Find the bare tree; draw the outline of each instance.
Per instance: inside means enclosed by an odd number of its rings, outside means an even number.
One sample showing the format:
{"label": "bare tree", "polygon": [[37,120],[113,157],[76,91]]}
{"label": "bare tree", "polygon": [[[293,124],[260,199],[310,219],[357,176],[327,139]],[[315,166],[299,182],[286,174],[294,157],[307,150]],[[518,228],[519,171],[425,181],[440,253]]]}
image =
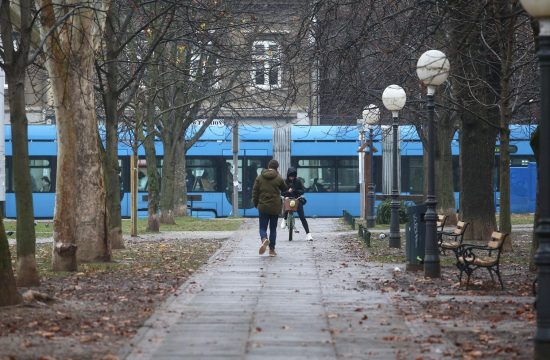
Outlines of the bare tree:
{"label": "bare tree", "polygon": [[[17,280],[19,286],[39,286],[39,277],[35,257],[36,238],[34,226],[34,215],[32,193],[32,185],[29,164],[26,105],[25,94],[26,70],[33,60],[30,52],[33,27],[32,0],[22,0],[17,5],[9,1],[2,1],[0,8],[2,50],[1,54],[3,61],[1,65],[5,72],[8,85],[13,145],[13,164],[14,168],[17,220],[16,230],[17,248]],[[17,28],[14,24],[11,13],[17,7],[19,22]],[[13,37],[15,33],[19,34],[18,40]]]}
{"label": "bare tree", "polygon": [[52,86],[57,123],[58,155],[56,198],[54,221],[54,235],[53,270],[76,271],[77,261],[108,261],[111,257],[111,249],[107,239],[104,179],[101,163],[93,81],[94,75],[94,53],[99,46],[110,1],[85,1],[75,4],[70,1],[53,2],[49,0],[39,0],[41,27],[43,34],[49,34],[45,42],[46,64]]}
{"label": "bare tree", "polygon": [[[129,3],[122,1],[118,1],[111,4],[107,14],[102,50],[104,50],[96,60],[96,66],[99,83],[99,88],[105,112],[105,131],[106,143],[104,161],[104,173],[105,177],[109,240],[113,249],[123,248],[121,226],[119,172],[118,156],[119,114],[124,114],[140,83],[144,68],[155,48],[160,42],[173,18],[174,4],[161,2],[150,4]],[[140,42],[140,57],[130,64],[126,48],[136,46],[136,42]],[[155,36],[144,41],[146,29],[159,29],[154,32]]]}

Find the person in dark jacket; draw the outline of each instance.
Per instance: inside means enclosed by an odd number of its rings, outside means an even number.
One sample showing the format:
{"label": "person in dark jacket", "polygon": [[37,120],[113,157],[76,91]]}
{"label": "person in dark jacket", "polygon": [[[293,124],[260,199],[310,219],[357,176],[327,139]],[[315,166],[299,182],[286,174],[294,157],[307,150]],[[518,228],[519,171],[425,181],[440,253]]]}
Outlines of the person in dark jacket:
{"label": "person in dark jacket", "polygon": [[[282,194],[286,197],[297,198],[303,195],[305,190],[303,185],[301,181],[297,178],[297,172],[295,168],[290,167],[287,172],[285,183],[289,190]],[[302,224],[306,233],[306,240],[312,241],[313,239],[309,229],[308,223],[306,219],[303,207],[303,203],[299,200],[297,211]],[[283,221],[281,225],[282,230],[286,228],[286,221]],[[289,212],[285,212],[284,219],[286,220]]]}
{"label": "person in dark jacket", "polygon": [[[258,253],[262,255],[266,250],[269,245],[269,256],[277,256],[275,250],[277,225],[278,217],[282,210],[281,197],[281,192],[285,192],[287,188],[284,181],[278,173],[279,163],[274,159],[269,161],[267,169],[262,170],[261,174],[255,179],[252,194],[253,205],[259,210],[259,229],[261,241],[261,246]],[[268,241],[267,229],[269,225],[270,232]]]}

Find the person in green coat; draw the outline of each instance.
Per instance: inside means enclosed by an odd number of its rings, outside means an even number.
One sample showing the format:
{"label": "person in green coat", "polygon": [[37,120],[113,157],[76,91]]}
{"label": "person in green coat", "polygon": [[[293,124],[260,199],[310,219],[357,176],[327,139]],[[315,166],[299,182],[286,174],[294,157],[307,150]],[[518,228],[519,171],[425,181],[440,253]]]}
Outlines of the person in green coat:
{"label": "person in green coat", "polygon": [[[262,170],[261,174],[255,180],[252,193],[252,197],[254,205],[259,211],[259,229],[261,241],[261,246],[259,250],[260,255],[264,254],[268,246],[270,250],[268,255],[273,256],[277,255],[275,251],[277,227],[278,218],[282,211],[281,192],[287,191],[287,186],[281,177],[278,172],[279,162],[273,159],[269,161],[267,169]],[[267,233],[268,225],[270,230],[269,239]]]}

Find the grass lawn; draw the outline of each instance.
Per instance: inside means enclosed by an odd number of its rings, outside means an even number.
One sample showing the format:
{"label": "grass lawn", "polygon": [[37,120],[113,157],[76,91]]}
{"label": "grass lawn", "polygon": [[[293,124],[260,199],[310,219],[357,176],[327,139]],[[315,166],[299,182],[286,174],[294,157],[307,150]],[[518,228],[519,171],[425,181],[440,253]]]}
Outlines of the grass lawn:
{"label": "grass lawn", "polygon": [[[533,225],[534,223],[534,214],[530,213],[526,214],[512,214],[511,219],[512,225]],[[498,222],[498,214],[497,216],[497,224]]]}
{"label": "grass lawn", "polygon": [[[178,217],[175,225],[167,225],[161,224],[161,231],[233,231],[238,229],[242,222],[242,219],[200,219],[189,217]],[[37,238],[53,237],[53,233],[52,220],[43,220],[36,221],[35,229]],[[16,220],[4,219],[4,223],[9,239],[15,239]],[[138,233],[146,233],[147,218],[138,218]],[[123,234],[130,234],[130,227],[131,223],[129,219],[122,219]]]}
{"label": "grass lawn", "polygon": [[[231,219],[227,218],[219,219],[201,219],[190,217],[179,217],[175,219],[176,225],[169,225],[161,224],[160,231],[233,231],[238,229],[242,222],[242,219]],[[147,225],[147,218],[139,218],[137,226],[138,233],[145,233]],[[123,219],[122,224],[122,229],[124,234],[129,234],[130,232],[131,221],[128,219]]]}
{"label": "grass lawn", "polygon": [[[54,223],[50,220],[44,221],[39,220],[35,222],[35,227],[36,237],[40,238],[49,237],[53,236],[53,229],[52,224]],[[8,235],[8,239],[15,239],[16,224],[16,220],[4,219],[4,224],[6,231]]]}
{"label": "grass lawn", "polygon": [[[512,214],[511,219],[512,226],[513,225],[533,225],[534,221],[534,214],[530,213],[526,213],[528,214]],[[387,224],[376,224],[374,228],[376,230],[385,230],[389,231],[391,225]],[[405,224],[400,224],[401,231],[405,229]],[[499,220],[499,219],[497,213],[496,217],[497,225]],[[356,218],[357,221],[360,218]]]}

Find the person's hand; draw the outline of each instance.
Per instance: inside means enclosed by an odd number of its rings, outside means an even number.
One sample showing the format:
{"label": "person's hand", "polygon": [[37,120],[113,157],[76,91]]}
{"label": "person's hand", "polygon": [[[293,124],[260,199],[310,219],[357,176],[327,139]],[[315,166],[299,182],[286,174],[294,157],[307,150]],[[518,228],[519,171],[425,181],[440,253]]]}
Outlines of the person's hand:
{"label": "person's hand", "polygon": [[295,190],[293,188],[289,188],[288,191],[289,192],[291,193]]}

